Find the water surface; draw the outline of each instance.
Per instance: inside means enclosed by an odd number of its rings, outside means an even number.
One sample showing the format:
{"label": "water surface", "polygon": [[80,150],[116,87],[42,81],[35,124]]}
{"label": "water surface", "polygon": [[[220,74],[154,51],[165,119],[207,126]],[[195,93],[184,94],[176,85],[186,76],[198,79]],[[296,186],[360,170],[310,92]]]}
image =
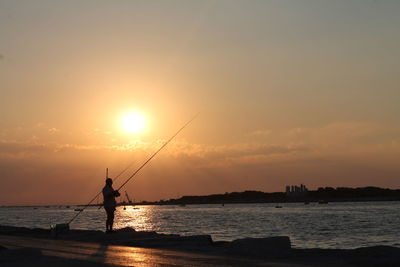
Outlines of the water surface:
{"label": "water surface", "polygon": [[[171,233],[184,235],[207,234],[211,235],[214,240],[224,240],[229,241],[240,238],[249,237],[264,237],[282,235],[290,236],[293,247],[304,248],[351,248],[376,245],[388,245],[400,247],[400,202],[370,202],[356,203],[348,202],[346,203],[331,203],[324,205],[313,203],[306,205],[299,203],[280,204],[283,208],[275,208],[276,204],[237,204],[213,205],[159,206],[127,206],[125,211],[122,206],[117,208],[115,227],[120,228],[129,226],[141,231],[156,231],[160,233]],[[0,224],[5,225],[48,228],[51,224],[64,223],[70,220],[76,212],[72,207],[53,207],[0,207]],[[105,211],[96,207],[89,207],[70,226],[76,229],[90,229],[105,230]]]}

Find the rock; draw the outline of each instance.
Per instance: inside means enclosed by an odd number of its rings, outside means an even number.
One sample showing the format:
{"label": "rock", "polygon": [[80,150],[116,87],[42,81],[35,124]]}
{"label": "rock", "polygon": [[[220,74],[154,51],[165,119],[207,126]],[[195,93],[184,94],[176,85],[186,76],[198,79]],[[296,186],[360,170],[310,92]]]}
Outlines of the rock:
{"label": "rock", "polygon": [[353,252],[359,256],[379,257],[385,257],[398,256],[400,253],[400,248],[388,246],[373,246],[369,247],[364,247],[355,249]]}
{"label": "rock", "polygon": [[177,235],[157,235],[151,237],[135,238],[130,240],[126,240],[118,243],[123,245],[136,246],[140,247],[163,248],[172,247],[170,248],[191,249],[201,247],[210,247],[213,243],[212,239],[210,235],[181,236]]}
{"label": "rock", "polygon": [[32,248],[22,248],[18,249],[10,249],[0,250],[0,263],[3,262],[28,261],[36,260],[41,258],[42,254],[40,249]]}
{"label": "rock", "polygon": [[211,236],[209,235],[194,235],[190,236],[183,236],[179,237],[179,242],[183,242],[185,244],[196,246],[205,246],[212,245],[213,242]]}
{"label": "rock", "polygon": [[[63,223],[65,224],[59,224],[51,225],[51,234],[53,238],[57,238],[62,234],[68,234],[70,230],[69,224]],[[32,229],[32,231],[38,231],[37,227],[36,229]],[[39,230],[41,230],[40,228]]]}
{"label": "rock", "polygon": [[123,228],[122,228],[115,230],[116,232],[121,233],[129,233],[136,232],[134,228],[130,227],[125,227]]}
{"label": "rock", "polygon": [[28,236],[39,237],[46,236],[46,237],[50,235],[50,230],[45,229],[35,228],[32,229],[24,227],[20,227],[8,226],[0,225],[0,234],[11,235],[19,235]]}
{"label": "rock", "polygon": [[290,238],[286,236],[275,236],[277,237],[259,238],[249,238],[239,239],[232,241],[228,248],[228,252],[247,256],[266,257],[284,257],[289,255],[291,249],[291,245]]}

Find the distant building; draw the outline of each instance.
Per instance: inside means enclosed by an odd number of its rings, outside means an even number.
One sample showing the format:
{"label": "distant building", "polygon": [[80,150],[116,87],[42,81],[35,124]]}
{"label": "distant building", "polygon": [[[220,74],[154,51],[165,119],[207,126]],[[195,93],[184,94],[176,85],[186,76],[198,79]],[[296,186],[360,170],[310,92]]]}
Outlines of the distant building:
{"label": "distant building", "polygon": [[286,196],[291,197],[302,197],[306,195],[308,191],[307,187],[304,185],[302,184],[299,186],[296,185],[286,186]]}

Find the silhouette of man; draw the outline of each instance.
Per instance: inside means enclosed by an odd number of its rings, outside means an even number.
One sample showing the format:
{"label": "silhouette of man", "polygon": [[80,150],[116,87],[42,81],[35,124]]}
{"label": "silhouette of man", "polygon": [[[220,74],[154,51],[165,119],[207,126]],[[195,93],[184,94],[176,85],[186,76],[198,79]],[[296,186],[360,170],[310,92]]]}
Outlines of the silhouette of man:
{"label": "silhouette of man", "polygon": [[106,233],[110,233],[113,232],[114,214],[114,213],[116,209],[116,202],[115,197],[121,196],[120,195],[120,193],[116,190],[114,190],[112,186],[113,182],[111,178],[107,178],[106,180],[106,184],[103,189],[102,191],[104,200],[103,204],[107,215],[106,226]]}

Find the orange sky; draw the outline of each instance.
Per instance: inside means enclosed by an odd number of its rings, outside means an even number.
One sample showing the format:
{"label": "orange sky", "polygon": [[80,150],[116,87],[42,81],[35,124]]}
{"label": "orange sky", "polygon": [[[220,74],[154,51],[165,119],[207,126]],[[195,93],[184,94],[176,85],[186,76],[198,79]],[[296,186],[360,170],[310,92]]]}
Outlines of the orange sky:
{"label": "orange sky", "polygon": [[[283,191],[286,184],[305,184],[312,189],[322,186],[374,186],[398,188],[400,145],[399,107],[400,91],[399,17],[400,5],[397,1],[201,1],[73,1],[0,1],[0,113],[0,205],[85,203],[103,187],[105,167],[110,168],[111,178],[133,161],[132,172],[193,115],[200,111],[200,116],[186,129],[125,188],[135,200],[155,200],[179,197],[183,195],[220,193],[246,190]],[[121,116],[132,110],[139,112],[146,118],[146,130],[140,133],[130,135],[122,130]],[[117,186],[128,177],[128,173],[116,182]]]}

